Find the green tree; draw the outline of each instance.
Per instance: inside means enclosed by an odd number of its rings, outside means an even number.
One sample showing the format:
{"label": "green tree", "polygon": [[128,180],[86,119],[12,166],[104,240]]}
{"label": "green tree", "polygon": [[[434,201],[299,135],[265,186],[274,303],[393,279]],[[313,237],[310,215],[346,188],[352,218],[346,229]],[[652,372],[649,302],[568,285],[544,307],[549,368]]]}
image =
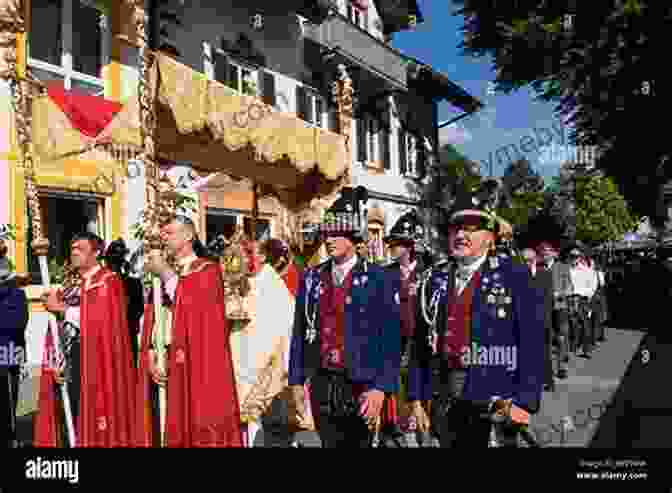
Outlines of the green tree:
{"label": "green tree", "polygon": [[620,193],[612,178],[597,176],[580,176],[576,178],[575,200],[576,204],[576,234],[577,238],[589,244],[597,244],[609,241],[615,241],[622,237],[625,233],[630,232],[637,228],[639,221],[630,211],[628,205]]}
{"label": "green tree", "polygon": [[502,180],[508,200],[498,212],[500,216],[512,224],[514,230],[519,231],[527,225],[532,218],[539,214],[544,204],[544,180],[532,167],[529,161],[523,158],[511,163],[505,171]]}
{"label": "green tree", "polygon": [[[533,0],[498,1],[484,0],[452,0],[458,9],[453,13],[464,16],[464,39],[460,46],[465,54],[477,57],[490,56],[496,73],[495,90],[506,94],[530,85],[541,100],[555,102],[556,110],[576,130],[569,134],[574,144],[598,146],[601,155],[598,165],[618,183],[620,190],[638,214],[655,216],[657,191],[661,183],[672,178],[672,168],[665,165],[672,153],[664,134],[665,128],[654,115],[672,106],[670,91],[666,90],[672,80],[672,74],[661,60],[665,58],[672,4],[655,0],[593,0],[589,2]],[[638,166],[622,166],[623,162],[636,162]]]}
{"label": "green tree", "polygon": [[[426,204],[426,209],[430,212],[425,218],[431,229],[435,229],[441,236],[445,215],[441,208],[450,208],[451,203],[462,191],[470,189],[477,185],[481,181],[480,166],[463,155],[452,145],[447,144],[439,148],[437,161],[427,170],[427,174],[418,185],[417,190],[422,203]],[[441,243],[446,239],[440,236],[436,247],[441,248]]]}

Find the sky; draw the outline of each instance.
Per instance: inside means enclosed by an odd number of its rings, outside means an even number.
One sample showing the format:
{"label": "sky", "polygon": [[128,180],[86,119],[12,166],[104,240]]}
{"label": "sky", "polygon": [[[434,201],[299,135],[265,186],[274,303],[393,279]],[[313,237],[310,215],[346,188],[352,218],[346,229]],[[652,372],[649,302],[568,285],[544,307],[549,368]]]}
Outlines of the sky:
{"label": "sky", "polygon": [[[425,21],[417,25],[416,30],[396,33],[393,43],[395,48],[431,66],[484,103],[485,107],[478,112],[440,130],[440,144],[452,143],[457,150],[470,159],[481,163],[481,174],[489,174],[491,167],[494,176],[500,176],[516,152],[525,156],[536,171],[547,180],[557,174],[561,160],[576,151],[567,146],[568,129],[554,113],[554,104],[535,101],[532,88],[524,88],[509,95],[488,94],[489,82],[495,79],[494,71],[489,57],[474,58],[461,55],[458,46],[463,37],[462,31],[463,17],[451,15],[455,8],[452,0],[419,0],[419,5]],[[461,115],[462,111],[446,102],[442,102],[439,107],[439,121],[446,121]]]}

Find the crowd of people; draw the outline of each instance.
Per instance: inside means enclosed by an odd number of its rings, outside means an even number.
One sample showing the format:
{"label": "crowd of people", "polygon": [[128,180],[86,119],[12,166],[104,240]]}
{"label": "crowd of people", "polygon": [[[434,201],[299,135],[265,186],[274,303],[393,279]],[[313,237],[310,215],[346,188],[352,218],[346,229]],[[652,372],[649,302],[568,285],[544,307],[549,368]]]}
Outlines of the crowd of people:
{"label": "crowd of people", "polygon": [[[46,337],[33,444],[38,447],[292,447],[299,430],[317,431],[323,448],[404,447],[412,434],[421,446],[477,448],[520,446],[520,435],[540,408],[544,391],[555,391],[557,381],[567,378],[571,357],[590,357],[605,338],[607,315],[605,271],[579,241],[560,246],[549,240],[516,252],[511,245],[511,227],[495,213],[499,194],[489,181],[483,187],[452,202],[439,229],[448,238],[445,252],[429,252],[423,223],[413,212],[401,217],[385,239],[392,262],[380,266],[367,258],[366,188],[345,188],[307,243],[325,244],[328,260],[315,264],[297,261],[291,245],[276,238],[261,242],[240,239],[241,258],[227,258],[230,243],[221,238],[205,247],[192,220],[178,215],[160,230],[165,249],[146,253],[145,270],[161,279],[157,293],[129,274],[126,247],[122,239],[107,245],[95,234],[83,233],[72,239],[69,269],[63,285],[45,295],[46,308],[57,319],[57,330]],[[0,240],[0,318],[3,322],[0,347],[24,347],[28,313],[26,296],[6,263],[6,237]],[[15,418],[21,361],[0,364],[0,401],[2,444],[16,445]],[[246,275],[229,279],[234,262],[244,263]],[[234,294],[245,304],[231,307]]]}

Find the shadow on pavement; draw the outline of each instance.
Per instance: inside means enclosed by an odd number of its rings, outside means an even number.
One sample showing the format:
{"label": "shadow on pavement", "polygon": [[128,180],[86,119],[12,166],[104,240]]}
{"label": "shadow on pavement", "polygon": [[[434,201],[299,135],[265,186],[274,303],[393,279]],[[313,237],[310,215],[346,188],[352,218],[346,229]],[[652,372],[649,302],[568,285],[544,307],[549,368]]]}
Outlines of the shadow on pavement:
{"label": "shadow on pavement", "polygon": [[667,384],[670,378],[669,363],[672,359],[672,339],[668,334],[664,337],[648,332],[642,339],[612,400],[612,404],[603,415],[588,448],[620,448],[629,449],[650,448],[672,448],[672,395]]}

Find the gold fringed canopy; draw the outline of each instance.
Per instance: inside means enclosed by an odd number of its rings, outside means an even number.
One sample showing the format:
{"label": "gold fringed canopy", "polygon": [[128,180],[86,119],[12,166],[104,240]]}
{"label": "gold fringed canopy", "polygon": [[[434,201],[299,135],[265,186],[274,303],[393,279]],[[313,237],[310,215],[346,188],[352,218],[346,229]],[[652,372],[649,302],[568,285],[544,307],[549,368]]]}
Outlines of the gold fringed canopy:
{"label": "gold fringed canopy", "polygon": [[[264,194],[274,194],[291,210],[302,209],[313,199],[333,195],[347,179],[349,159],[344,136],[311,126],[294,115],[277,111],[256,97],[241,95],[218,82],[209,80],[203,75],[165,55],[156,54],[156,62],[151,67],[149,88],[156,96],[158,126],[156,136],[158,157],[168,160],[189,163],[197,170],[203,172],[221,172],[233,177],[248,178],[261,186]],[[138,98],[130,98],[128,103],[97,137],[90,138],[75,132],[62,132],[68,127],[62,119],[67,118],[46,96],[36,98],[33,123],[35,151],[41,161],[50,161],[81,154],[87,149],[105,145],[128,149],[142,149]]]}

